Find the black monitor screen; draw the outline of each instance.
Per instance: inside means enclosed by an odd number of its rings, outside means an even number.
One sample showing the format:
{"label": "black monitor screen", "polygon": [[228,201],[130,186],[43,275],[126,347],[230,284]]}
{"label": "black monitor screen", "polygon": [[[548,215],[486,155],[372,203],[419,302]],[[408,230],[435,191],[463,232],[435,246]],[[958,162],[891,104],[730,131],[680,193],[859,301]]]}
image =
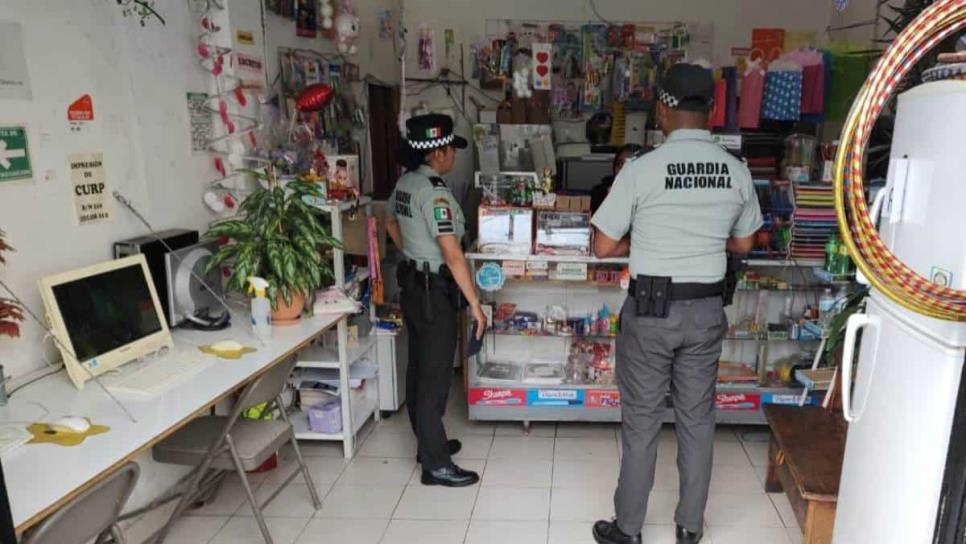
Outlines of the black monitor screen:
{"label": "black monitor screen", "polygon": [[138,263],[130,266],[86,277],[70,282],[53,286],[53,293],[78,361],[83,362],[160,331],[162,327],[143,269]]}

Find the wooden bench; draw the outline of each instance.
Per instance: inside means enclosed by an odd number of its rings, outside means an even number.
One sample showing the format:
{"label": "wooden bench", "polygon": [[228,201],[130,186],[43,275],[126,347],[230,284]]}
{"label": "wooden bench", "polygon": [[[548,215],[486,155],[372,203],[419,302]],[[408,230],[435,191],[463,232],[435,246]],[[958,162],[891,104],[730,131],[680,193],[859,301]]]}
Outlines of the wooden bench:
{"label": "wooden bench", "polygon": [[788,497],[803,533],[803,544],[831,544],[839,484],[844,454],[847,427],[840,415],[834,415],[819,407],[795,407],[770,405],[763,408],[771,430],[768,471],[765,486],[766,492],[773,493],[784,491]]}

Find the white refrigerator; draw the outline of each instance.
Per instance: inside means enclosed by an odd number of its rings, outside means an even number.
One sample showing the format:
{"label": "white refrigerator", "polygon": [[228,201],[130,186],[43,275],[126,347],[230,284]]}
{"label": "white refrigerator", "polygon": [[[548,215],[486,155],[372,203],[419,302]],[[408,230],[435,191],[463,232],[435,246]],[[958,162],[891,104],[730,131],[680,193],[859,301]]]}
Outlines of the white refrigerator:
{"label": "white refrigerator", "polygon": [[[962,522],[966,460],[966,383],[962,379],[966,349],[966,324],[941,321],[906,311],[873,288],[865,315],[852,316],[846,335],[846,358],[853,347],[860,351],[854,375],[843,369],[843,405],[849,425],[833,538],[834,544],[919,544],[963,542]],[[966,82],[944,81],[919,86],[900,96],[886,189],[879,228],[882,239],[899,258],[919,274],[958,289],[966,289]],[[860,347],[854,341],[861,329]]]}

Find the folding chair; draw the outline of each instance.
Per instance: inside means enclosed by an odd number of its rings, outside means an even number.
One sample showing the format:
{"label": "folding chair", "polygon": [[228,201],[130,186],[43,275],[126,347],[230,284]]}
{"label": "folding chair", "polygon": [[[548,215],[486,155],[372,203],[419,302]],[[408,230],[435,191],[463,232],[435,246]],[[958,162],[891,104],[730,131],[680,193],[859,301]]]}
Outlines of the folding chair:
{"label": "folding chair", "polygon": [[[239,476],[266,544],[273,542],[261,511],[301,472],[307,485],[316,510],[321,509],[321,503],[309,472],[305,464],[281,398],[281,393],[296,363],[294,358],[288,362],[277,365],[247,386],[237,401],[229,416],[206,416],[196,419],[154,447],[153,458],[158,462],[196,467],[178,504],[165,526],[156,534],[155,542],[159,544],[163,542],[174,523],[190,504],[210,494],[211,484],[218,485],[227,471],[235,470]],[[257,469],[287,442],[291,443],[299,466],[264,503],[259,505],[245,473]],[[281,420],[254,420],[241,417],[244,409],[267,402],[279,410]]]}
{"label": "folding chair", "polygon": [[108,537],[112,537],[115,544],[125,544],[125,539],[117,523],[117,519],[135,486],[139,475],[139,466],[133,462],[127,464],[105,479],[86,491],[46,519],[38,526],[26,534],[21,544],[85,544],[95,539],[96,544],[106,542]]}

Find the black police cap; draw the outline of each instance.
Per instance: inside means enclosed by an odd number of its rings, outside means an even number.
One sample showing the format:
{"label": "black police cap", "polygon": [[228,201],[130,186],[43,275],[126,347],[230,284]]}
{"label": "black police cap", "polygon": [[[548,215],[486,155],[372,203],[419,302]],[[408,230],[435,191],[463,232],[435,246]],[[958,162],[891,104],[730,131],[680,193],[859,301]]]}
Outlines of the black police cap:
{"label": "black police cap", "polygon": [[714,100],[714,81],[709,70],[695,64],[679,63],[670,67],[665,74],[661,90],[659,92],[659,99],[667,106],[671,108],[686,111],[707,112],[712,109]]}
{"label": "black police cap", "polygon": [[414,117],[409,119],[406,124],[407,128],[407,141],[413,149],[420,151],[432,150],[450,145],[459,149],[465,149],[468,144],[467,140],[453,133],[454,125],[451,117],[441,114],[428,114]]}

